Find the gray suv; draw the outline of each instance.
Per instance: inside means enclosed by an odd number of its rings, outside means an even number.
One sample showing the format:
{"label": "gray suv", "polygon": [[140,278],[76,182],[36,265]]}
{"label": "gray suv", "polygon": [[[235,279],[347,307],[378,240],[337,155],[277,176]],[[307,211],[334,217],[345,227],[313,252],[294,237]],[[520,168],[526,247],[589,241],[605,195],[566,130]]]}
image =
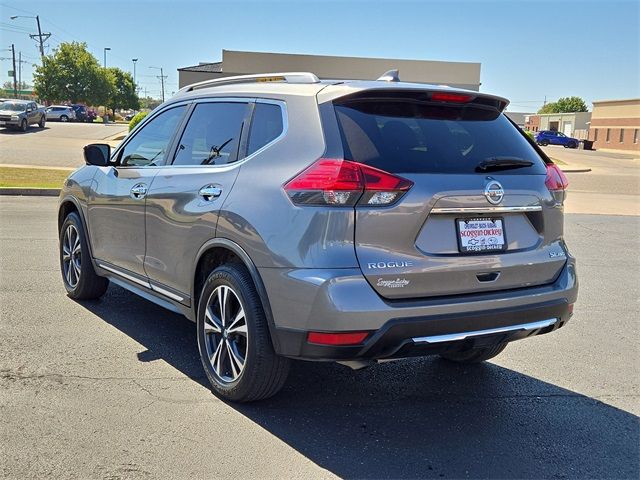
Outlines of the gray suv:
{"label": "gray suv", "polygon": [[86,166],[73,173],[64,184],[59,205],[60,261],[65,288],[72,299],[94,299],[104,294],[110,281],[196,322],[199,353],[214,393],[230,401],[250,401],[269,397],[283,387],[291,359],[338,361],[356,369],[377,361],[436,354],[451,362],[474,363],[494,357],[511,341],[554,331],[570,320],[578,288],[575,263],[563,239],[563,206],[567,184],[565,176],[538,147],[502,113],[509,102],[501,97],[445,87],[400,82],[391,74],[377,81],[321,81],[311,73],[284,73],[219,79],[191,85],[152,112],[112,153],[105,143],[85,146]]}

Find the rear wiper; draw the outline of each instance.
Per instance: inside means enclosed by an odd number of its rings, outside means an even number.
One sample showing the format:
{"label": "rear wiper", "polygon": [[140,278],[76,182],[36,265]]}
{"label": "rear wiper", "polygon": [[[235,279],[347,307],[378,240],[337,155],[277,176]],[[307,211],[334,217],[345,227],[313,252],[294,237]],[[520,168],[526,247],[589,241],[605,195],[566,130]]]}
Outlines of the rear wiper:
{"label": "rear wiper", "polygon": [[528,167],[535,164],[531,161],[525,160],[521,158],[513,157],[491,157],[480,162],[476,167],[476,172],[485,172],[491,170],[502,170]]}

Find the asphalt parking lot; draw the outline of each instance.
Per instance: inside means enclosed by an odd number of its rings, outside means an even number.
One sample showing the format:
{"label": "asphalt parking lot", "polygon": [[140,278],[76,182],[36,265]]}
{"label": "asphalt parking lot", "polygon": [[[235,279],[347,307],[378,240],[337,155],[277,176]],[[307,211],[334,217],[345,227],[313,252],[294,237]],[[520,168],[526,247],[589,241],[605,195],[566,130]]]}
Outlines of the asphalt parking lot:
{"label": "asphalt parking lot", "polygon": [[209,392],[197,355],[194,324],[112,285],[101,301],[78,303],[66,298],[57,265],[56,198],[0,197],[0,455],[1,472],[7,478],[212,478],[217,477],[290,478],[639,478],[640,430],[638,331],[640,270],[639,216],[567,214],[566,238],[579,263],[581,290],[573,321],[558,332],[513,344],[491,363],[470,367],[455,367],[433,358],[387,363],[357,373],[336,364],[297,363],[283,392],[268,401],[244,406],[224,404]]}
{"label": "asphalt parking lot", "polygon": [[102,143],[127,132],[129,127],[125,124],[112,124],[61,122],[48,121],[44,130],[32,125],[25,133],[0,127],[0,165],[13,164],[34,166],[63,167],[75,168],[84,164],[83,147],[90,143]]}

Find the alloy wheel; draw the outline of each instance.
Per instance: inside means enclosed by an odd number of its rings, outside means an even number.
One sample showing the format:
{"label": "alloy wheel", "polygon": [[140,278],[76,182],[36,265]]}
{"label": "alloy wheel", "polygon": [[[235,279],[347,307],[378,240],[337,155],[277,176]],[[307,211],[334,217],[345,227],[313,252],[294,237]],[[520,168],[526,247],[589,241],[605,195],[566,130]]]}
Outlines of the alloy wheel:
{"label": "alloy wheel", "polygon": [[248,332],[245,311],[239,297],[232,288],[226,285],[219,285],[212,293],[207,301],[204,322],[204,331],[207,356],[215,374],[222,383],[230,383],[236,381],[242,373],[246,363],[248,343]]}
{"label": "alloy wheel", "polygon": [[64,275],[67,282],[71,288],[75,288],[80,280],[81,270],[81,243],[79,234],[77,228],[73,225],[68,225],[65,231],[62,242],[62,250]]}

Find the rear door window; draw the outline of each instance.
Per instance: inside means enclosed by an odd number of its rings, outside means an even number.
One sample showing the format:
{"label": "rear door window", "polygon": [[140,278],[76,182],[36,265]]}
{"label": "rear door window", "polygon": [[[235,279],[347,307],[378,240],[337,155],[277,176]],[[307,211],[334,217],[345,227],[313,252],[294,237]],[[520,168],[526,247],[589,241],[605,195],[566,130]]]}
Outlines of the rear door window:
{"label": "rear door window", "polygon": [[432,105],[422,102],[413,102],[405,98],[401,100],[386,99],[378,100],[361,100],[349,103],[336,104],[335,109],[340,130],[345,158],[362,163],[393,173],[474,173],[481,162],[497,158],[518,159],[533,162],[533,166],[506,170],[510,174],[542,174],[546,172],[543,161],[531,145],[503,114],[480,107],[454,105],[450,106]]}
{"label": "rear door window", "polygon": [[172,165],[222,165],[237,161],[238,148],[247,112],[248,104],[239,102],[213,102],[197,104],[193,112],[178,145],[174,160]]}

